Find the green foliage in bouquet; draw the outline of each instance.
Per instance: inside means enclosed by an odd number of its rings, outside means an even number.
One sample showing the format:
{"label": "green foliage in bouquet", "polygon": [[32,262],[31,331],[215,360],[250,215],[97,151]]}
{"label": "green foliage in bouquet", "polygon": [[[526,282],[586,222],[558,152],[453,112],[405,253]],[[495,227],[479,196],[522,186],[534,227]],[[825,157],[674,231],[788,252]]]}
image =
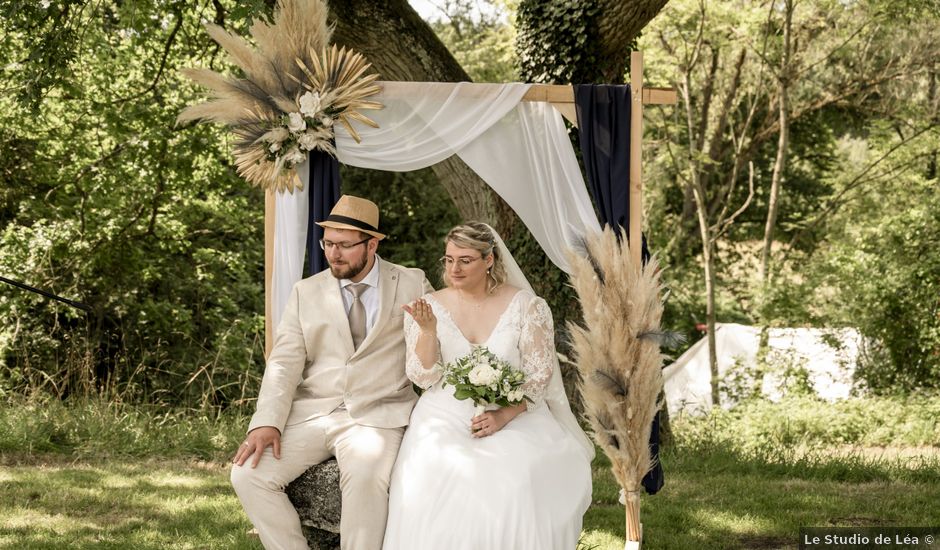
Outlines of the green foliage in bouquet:
{"label": "green foliage in bouquet", "polygon": [[455,388],[454,397],[459,400],[472,399],[477,406],[484,406],[490,404],[505,406],[515,405],[527,398],[522,387],[525,381],[525,374],[497,356],[484,346],[475,346],[469,354],[443,365],[445,383]]}

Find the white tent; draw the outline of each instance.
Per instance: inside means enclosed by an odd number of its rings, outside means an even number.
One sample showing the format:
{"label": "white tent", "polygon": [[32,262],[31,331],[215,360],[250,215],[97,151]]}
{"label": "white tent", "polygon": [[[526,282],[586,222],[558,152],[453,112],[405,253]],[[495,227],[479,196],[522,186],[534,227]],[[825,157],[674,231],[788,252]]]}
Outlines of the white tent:
{"label": "white tent", "polygon": [[[787,373],[804,372],[813,388],[820,397],[830,401],[849,397],[853,384],[855,367],[862,338],[855,329],[779,328],[769,329],[767,354],[763,363],[770,366],[759,372],[757,359],[761,328],[736,324],[717,324],[716,329],[716,347],[720,379],[729,383],[735,378],[746,383],[760,377],[761,394],[775,401],[781,397]],[[670,415],[689,414],[701,414],[711,409],[711,375],[709,365],[707,338],[702,338],[673,363],[663,370],[667,405]],[[734,405],[734,401],[722,391],[721,406],[726,409]]]}

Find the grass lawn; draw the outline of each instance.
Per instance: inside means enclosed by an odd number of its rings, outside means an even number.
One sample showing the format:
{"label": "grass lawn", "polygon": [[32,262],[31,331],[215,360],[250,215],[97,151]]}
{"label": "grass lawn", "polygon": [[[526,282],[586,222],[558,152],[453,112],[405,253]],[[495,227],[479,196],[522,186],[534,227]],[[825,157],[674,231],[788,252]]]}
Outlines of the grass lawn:
{"label": "grass lawn", "polygon": [[[900,400],[858,400],[838,407],[806,401],[751,407],[702,419],[674,422],[676,441],[662,456],[667,483],[658,495],[641,497],[644,549],[708,549],[797,548],[799,527],[886,527],[937,526],[940,515],[940,425],[935,397]],[[113,548],[117,549],[176,548],[262,548],[258,540],[247,535],[250,526],[228,482],[227,458],[243,437],[247,417],[243,413],[207,414],[203,411],[173,411],[101,402],[73,403],[46,401],[12,401],[0,407],[0,548]],[[585,516],[581,550],[622,550],[625,516],[606,457],[600,454],[594,464],[594,502]]]}
{"label": "grass lawn", "polygon": [[[658,495],[641,497],[641,516],[644,528],[644,549],[723,549],[798,548],[799,527],[872,526],[935,526],[940,515],[940,471],[936,470],[937,452],[924,450],[930,458],[922,461],[921,456],[883,459],[853,452],[848,455],[784,465],[747,458],[719,451],[691,453],[679,456],[669,452],[663,459],[667,483]],[[602,458],[594,467],[594,503],[585,516],[583,541],[585,546],[605,550],[623,550],[624,508],[616,502],[617,485]]]}
{"label": "grass lawn", "polygon": [[175,460],[159,462],[126,459],[111,459],[93,463],[68,463],[59,459],[49,463],[24,463],[0,466],[0,548],[46,549],[79,548],[148,549],[182,548],[261,548],[261,544],[245,535],[250,526],[228,483],[226,465]]}
{"label": "grass lawn", "polygon": [[[764,464],[720,452],[664,457],[668,483],[658,495],[642,497],[645,549],[797,548],[799,526],[906,526],[935,524],[940,514],[940,485],[932,474],[905,467],[902,462],[869,460],[852,454],[859,463],[851,466],[841,458],[807,467],[802,477],[794,475],[800,466]],[[99,461],[68,462],[58,455],[18,457],[7,454],[0,469],[0,548],[260,548],[260,542],[245,535],[250,526],[228,484],[226,464],[171,459],[163,461],[115,458]],[[594,503],[586,515],[582,549],[617,550],[623,549],[624,512],[616,501],[617,488],[602,456],[595,465]]]}

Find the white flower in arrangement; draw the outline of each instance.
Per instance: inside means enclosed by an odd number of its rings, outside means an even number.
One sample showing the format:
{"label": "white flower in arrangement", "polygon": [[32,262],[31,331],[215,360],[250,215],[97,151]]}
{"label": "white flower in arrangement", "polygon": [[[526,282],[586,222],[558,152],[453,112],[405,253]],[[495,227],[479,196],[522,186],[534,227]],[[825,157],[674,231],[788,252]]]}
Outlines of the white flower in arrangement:
{"label": "white flower in arrangement", "polygon": [[332,127],[333,123],[333,119],[328,116],[324,116],[320,118],[320,122],[321,126],[325,128],[329,128]]}
{"label": "white flower in arrangement", "polygon": [[299,146],[302,150],[309,151],[314,149],[320,139],[319,135],[315,132],[307,131],[299,136],[298,141]]}
{"label": "white flower in arrangement", "polygon": [[40,3],[40,4],[43,9],[47,9],[50,7],[51,3],[51,1],[49,0],[41,0]]}
{"label": "white flower in arrangement", "polygon": [[302,114],[298,112],[292,112],[288,114],[289,120],[287,127],[290,132],[295,133],[303,132],[306,128],[306,123],[304,118]]}
{"label": "white flower in arrangement", "polygon": [[498,375],[498,371],[488,364],[483,363],[479,363],[468,373],[468,378],[471,383],[481,386],[489,386],[497,380]]}
{"label": "white flower in arrangement", "polygon": [[301,163],[306,159],[306,155],[296,147],[292,147],[284,156],[284,161],[291,165],[295,165]]}
{"label": "white flower in arrangement", "polygon": [[275,153],[281,149],[281,145],[279,142],[275,142],[270,144],[269,149],[270,152]]}
{"label": "white flower in arrangement", "polygon": [[300,97],[299,101],[300,111],[303,115],[314,118],[321,108],[321,99],[318,92],[312,92],[308,91]]}
{"label": "white flower in arrangement", "polygon": [[521,402],[524,397],[524,391],[520,388],[512,390],[507,393],[507,399],[512,402]]}

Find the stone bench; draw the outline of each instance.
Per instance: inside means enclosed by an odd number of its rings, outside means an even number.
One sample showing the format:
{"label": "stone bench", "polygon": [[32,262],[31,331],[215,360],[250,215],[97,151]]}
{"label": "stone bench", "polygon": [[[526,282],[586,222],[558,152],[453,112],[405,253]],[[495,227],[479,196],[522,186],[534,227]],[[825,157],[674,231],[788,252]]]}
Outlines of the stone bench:
{"label": "stone bench", "polygon": [[312,467],[288,485],[286,492],[289,499],[297,510],[308,545],[313,550],[339,550],[339,538],[341,507],[341,495],[339,481],[339,469],[335,459],[331,459]]}

